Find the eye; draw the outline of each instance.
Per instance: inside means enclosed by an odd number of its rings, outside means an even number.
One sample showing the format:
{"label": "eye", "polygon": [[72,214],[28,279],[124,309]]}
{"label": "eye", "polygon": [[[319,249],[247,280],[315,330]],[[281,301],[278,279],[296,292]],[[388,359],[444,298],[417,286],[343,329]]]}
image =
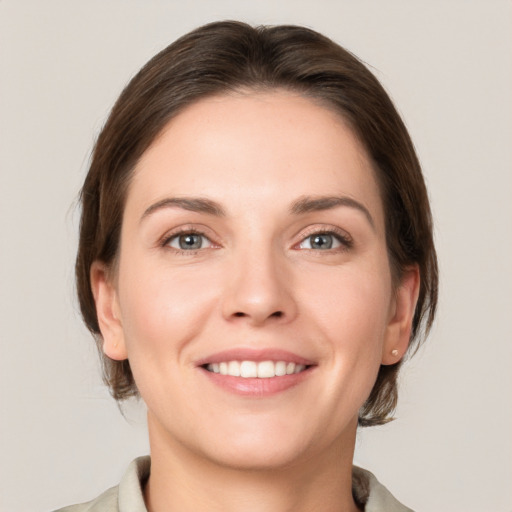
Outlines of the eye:
{"label": "eye", "polygon": [[187,251],[192,251],[201,249],[212,245],[212,243],[206,236],[199,233],[189,232],[187,233],[182,233],[173,236],[166,241],[166,245],[178,250]]}
{"label": "eye", "polygon": [[301,249],[318,250],[326,250],[335,249],[339,248],[343,246],[347,247],[351,245],[348,240],[340,235],[328,232],[322,232],[318,233],[315,233],[307,237],[301,242],[299,246]]}

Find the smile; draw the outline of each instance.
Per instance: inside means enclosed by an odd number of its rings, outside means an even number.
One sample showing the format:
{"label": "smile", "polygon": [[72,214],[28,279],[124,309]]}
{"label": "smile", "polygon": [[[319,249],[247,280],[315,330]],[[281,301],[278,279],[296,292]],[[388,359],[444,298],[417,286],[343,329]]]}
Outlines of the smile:
{"label": "smile", "polygon": [[314,374],[318,363],[315,361],[289,351],[268,347],[259,349],[238,347],[208,355],[194,363],[199,368],[208,381],[226,391],[243,397],[260,399],[266,397],[270,397],[294,387],[307,380]]}
{"label": "smile", "polygon": [[252,378],[266,379],[301,373],[307,368],[306,365],[283,361],[272,361],[270,360],[257,362],[248,360],[240,361],[233,360],[231,361],[225,361],[218,363],[210,363],[204,367],[210,372],[233,377]]}

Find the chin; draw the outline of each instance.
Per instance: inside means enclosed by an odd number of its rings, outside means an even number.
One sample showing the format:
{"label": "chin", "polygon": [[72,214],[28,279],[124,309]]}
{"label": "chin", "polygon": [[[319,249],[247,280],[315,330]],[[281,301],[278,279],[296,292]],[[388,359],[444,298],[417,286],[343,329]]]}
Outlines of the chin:
{"label": "chin", "polygon": [[202,443],[202,451],[210,461],[225,467],[250,471],[275,470],[292,466],[310,457],[314,451],[323,449],[320,444],[323,440],[323,436],[315,436],[314,432],[305,432],[303,426],[299,429],[291,425],[276,424],[272,422],[265,423],[255,422],[252,426],[246,425],[244,429],[238,428],[235,432],[231,429],[219,430],[217,436],[213,431]]}
{"label": "chin", "polygon": [[249,445],[244,445],[236,444],[224,449],[218,449],[210,450],[209,459],[214,463],[221,466],[237,470],[254,471],[269,471],[282,469],[296,465],[302,459],[306,458],[306,450],[301,446],[278,446],[267,443],[264,447],[257,443],[253,443]]}
{"label": "chin", "polygon": [[225,434],[216,438],[210,437],[203,445],[204,451],[212,461],[223,466],[235,469],[251,471],[276,470],[289,468],[307,463],[309,468],[314,461],[336,453],[335,457],[342,456],[343,451],[350,452],[352,459],[357,427],[357,415],[345,422],[342,428],[340,424],[330,425],[322,422],[322,428],[305,427],[309,423],[303,419],[295,424],[282,421],[255,422],[251,425],[246,424],[243,430],[238,428],[236,432],[227,430]]}

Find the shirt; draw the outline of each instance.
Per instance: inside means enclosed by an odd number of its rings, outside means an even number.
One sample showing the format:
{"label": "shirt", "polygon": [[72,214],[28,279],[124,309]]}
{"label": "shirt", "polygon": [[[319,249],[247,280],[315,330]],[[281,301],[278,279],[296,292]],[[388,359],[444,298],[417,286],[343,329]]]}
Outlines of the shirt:
{"label": "shirt", "polygon": [[[54,512],[147,512],[144,501],[143,489],[150,472],[150,456],[136,458],[130,463],[119,485],[109,489],[92,501],[86,503],[73,505],[60,509]],[[364,512],[414,512],[409,508],[404,506],[381,484],[371,472],[358,467],[353,466],[353,494],[356,501],[364,506]]]}

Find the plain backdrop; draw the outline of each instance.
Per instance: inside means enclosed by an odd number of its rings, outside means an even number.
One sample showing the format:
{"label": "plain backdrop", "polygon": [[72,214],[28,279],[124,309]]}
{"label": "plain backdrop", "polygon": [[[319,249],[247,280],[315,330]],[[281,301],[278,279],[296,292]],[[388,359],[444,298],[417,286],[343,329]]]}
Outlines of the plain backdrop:
{"label": "plain backdrop", "polygon": [[434,210],[442,283],[438,321],[426,345],[403,371],[398,419],[387,426],[360,432],[355,462],[371,470],[403,502],[418,511],[453,512],[512,511],[512,336],[512,239],[512,2],[495,0],[331,0],[188,1],[140,0],[0,0],[0,511],[5,512],[49,511],[67,504],[88,500],[118,481],[130,459],[148,452],[143,407],[130,405],[124,419],[102,384],[94,342],[81,324],[74,295],[73,272],[77,226],[75,199],[85,174],[92,144],[121,88],[149,58],[180,35],[204,23],[222,19],[239,19],[255,24],[297,23],[306,25],[328,35],[363,59],[388,89],[409,128],[424,167]]}

